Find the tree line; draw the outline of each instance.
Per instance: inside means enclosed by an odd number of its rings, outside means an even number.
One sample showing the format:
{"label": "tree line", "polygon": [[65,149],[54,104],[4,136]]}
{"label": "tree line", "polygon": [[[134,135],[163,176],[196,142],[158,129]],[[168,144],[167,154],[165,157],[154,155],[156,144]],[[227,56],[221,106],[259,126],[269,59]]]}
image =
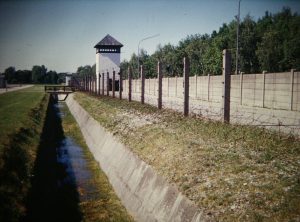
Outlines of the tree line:
{"label": "tree line", "polygon": [[[264,16],[256,21],[248,14],[240,23],[239,28],[239,66],[238,70],[245,73],[259,73],[263,71],[274,72],[286,71],[292,68],[296,69],[300,69],[300,16],[296,13],[292,13],[290,8],[283,8],[279,13],[272,14],[267,11]],[[191,75],[202,75],[213,74],[217,75],[222,73],[222,50],[227,49],[231,51],[232,57],[232,73],[236,70],[235,63],[237,21],[233,20],[228,24],[224,23],[218,31],[214,31],[210,34],[197,34],[188,36],[176,45],[169,44],[163,45],[158,45],[157,49],[152,55],[148,55],[146,51],[142,49],[139,54],[139,58],[134,52],[129,61],[125,60],[121,63],[121,68],[126,73],[130,65],[136,78],[138,71],[138,60],[143,66],[145,71],[146,77],[152,77],[156,76],[156,67],[157,61],[161,61],[164,75],[169,76],[182,75],[183,65],[183,57],[187,55],[190,59],[190,71]]]}
{"label": "tree line", "polygon": [[65,77],[66,73],[58,73],[55,71],[49,70],[51,71],[47,71],[47,68],[43,65],[40,66],[37,65],[33,66],[32,70],[17,70],[12,66],[5,69],[4,74],[5,78],[9,84],[28,84],[32,83],[37,84],[59,84],[65,81]]}

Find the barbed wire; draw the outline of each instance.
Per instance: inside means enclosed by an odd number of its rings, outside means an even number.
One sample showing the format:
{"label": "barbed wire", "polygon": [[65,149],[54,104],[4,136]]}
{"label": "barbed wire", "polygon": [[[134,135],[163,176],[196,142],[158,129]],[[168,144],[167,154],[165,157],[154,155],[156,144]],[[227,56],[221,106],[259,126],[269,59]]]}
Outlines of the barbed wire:
{"label": "barbed wire", "polygon": [[[243,73],[243,78],[234,76],[231,87],[231,96],[229,100],[231,109],[230,118],[230,123],[262,127],[289,134],[300,135],[300,80],[300,73],[296,71],[293,92],[294,96],[293,101],[290,97],[291,91],[291,83],[287,79],[288,73],[273,73],[266,75],[265,81],[262,82],[261,74],[251,74],[251,77]],[[190,77],[189,109],[191,113],[206,118],[221,121],[223,120],[223,80],[222,76],[201,76],[193,77]],[[183,77],[165,77],[162,81],[163,86],[162,93],[162,107],[172,109],[183,113],[184,102],[183,97]],[[147,78],[145,81],[145,103],[157,106],[158,92],[158,78]],[[141,97],[141,83],[140,79],[132,79],[132,100],[140,101]],[[123,82],[123,98],[128,99],[128,93],[129,81],[125,79]]]}

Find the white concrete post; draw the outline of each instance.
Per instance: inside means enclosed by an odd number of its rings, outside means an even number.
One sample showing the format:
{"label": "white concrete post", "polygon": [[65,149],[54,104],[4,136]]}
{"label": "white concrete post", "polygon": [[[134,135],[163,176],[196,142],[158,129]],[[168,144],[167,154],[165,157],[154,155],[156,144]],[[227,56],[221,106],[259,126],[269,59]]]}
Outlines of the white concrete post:
{"label": "white concrete post", "polygon": [[243,93],[243,72],[240,72],[240,105],[242,105]]}
{"label": "white concrete post", "polygon": [[210,74],[208,74],[208,85],[207,90],[208,88],[207,98],[209,102],[210,99]]}
{"label": "white concrete post", "polygon": [[106,74],[104,73],[102,73],[102,94],[104,97],[104,88],[105,82],[104,84],[105,79],[104,75]]}
{"label": "white concrete post", "polygon": [[291,94],[290,99],[291,97],[290,105],[290,109],[292,112],[293,108],[293,103],[294,89],[294,71],[296,70],[292,69],[291,70],[291,81],[290,85],[291,83],[290,90],[290,96]]}
{"label": "white concrete post", "polygon": [[195,98],[197,98],[197,75],[195,75]]}
{"label": "white concrete post", "polygon": [[265,105],[265,83],[266,71],[263,71],[263,76],[262,91],[262,106],[264,109]]}

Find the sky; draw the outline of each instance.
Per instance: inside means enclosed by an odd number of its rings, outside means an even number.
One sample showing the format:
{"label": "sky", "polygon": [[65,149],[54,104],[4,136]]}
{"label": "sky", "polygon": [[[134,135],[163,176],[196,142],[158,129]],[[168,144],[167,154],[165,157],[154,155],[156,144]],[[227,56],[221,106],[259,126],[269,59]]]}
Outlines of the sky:
{"label": "sky", "polygon": [[[233,20],[238,11],[238,0],[88,0],[84,1],[74,0],[40,0],[16,1],[12,0],[6,1],[0,0],[0,72],[4,72],[7,67],[13,66],[17,69],[30,69],[35,65],[44,65],[50,70],[54,70],[58,72],[76,72],[78,66],[91,65],[95,64],[95,45],[108,34],[112,36],[124,45],[121,51],[121,60],[129,60],[132,54],[137,52],[140,39],[159,34],[155,37],[141,42],[139,47],[146,50],[149,55],[155,52],[158,44],[163,45],[169,43],[177,45],[180,40],[191,34],[211,34],[213,30],[218,30],[223,23],[228,23]],[[241,18],[249,14],[256,20],[264,15],[266,10],[272,13],[280,11],[286,5],[299,14],[300,10],[300,0],[241,0]]]}

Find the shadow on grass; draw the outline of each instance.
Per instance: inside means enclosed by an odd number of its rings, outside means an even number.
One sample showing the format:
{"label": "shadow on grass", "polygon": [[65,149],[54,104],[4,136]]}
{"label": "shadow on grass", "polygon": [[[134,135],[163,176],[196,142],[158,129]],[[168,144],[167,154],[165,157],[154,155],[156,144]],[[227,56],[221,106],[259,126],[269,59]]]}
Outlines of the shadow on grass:
{"label": "shadow on grass", "polygon": [[74,182],[72,169],[67,171],[66,166],[58,160],[59,150],[65,137],[63,131],[61,120],[57,112],[55,105],[56,101],[51,98],[48,106],[46,118],[34,168],[34,174],[32,178],[32,185],[27,202],[27,214],[22,221],[82,221],[82,216],[79,207],[79,195],[76,189],[76,180]]}

